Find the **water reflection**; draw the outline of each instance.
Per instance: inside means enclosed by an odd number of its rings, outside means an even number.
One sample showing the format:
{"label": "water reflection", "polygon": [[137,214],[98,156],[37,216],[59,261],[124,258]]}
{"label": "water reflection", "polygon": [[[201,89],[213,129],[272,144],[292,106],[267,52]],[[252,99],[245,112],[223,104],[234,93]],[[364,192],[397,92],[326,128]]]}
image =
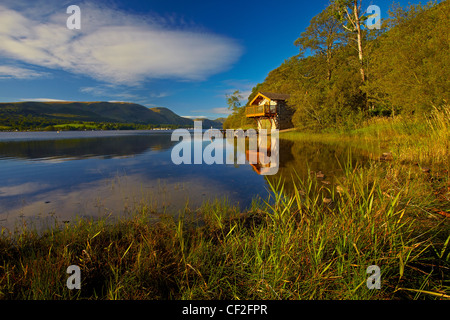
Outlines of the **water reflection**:
{"label": "water reflection", "polygon": [[[310,172],[322,172],[325,176],[321,181],[333,183],[333,178],[342,173],[341,165],[350,159],[353,163],[357,161],[364,162],[370,154],[350,146],[280,140],[279,147],[278,172],[274,175],[260,175],[267,164],[248,165],[249,154],[241,150],[235,150],[234,158],[247,158],[247,164],[175,165],[171,159],[171,150],[175,144],[185,142],[172,142],[170,132],[136,132],[127,134],[119,133],[101,137],[89,135],[80,136],[76,134],[65,139],[51,139],[33,138],[33,133],[21,139],[4,139],[0,136],[0,227],[13,228],[17,221],[25,220],[40,225],[54,222],[71,221],[77,216],[94,218],[106,215],[120,215],[144,204],[156,211],[174,215],[184,208],[187,202],[192,209],[198,208],[204,201],[226,198],[231,204],[239,205],[243,209],[249,207],[255,197],[268,198],[268,181],[275,182],[280,178],[285,180],[286,190],[292,189],[291,177],[295,174],[304,179]],[[203,149],[211,141],[202,141]],[[231,147],[225,142],[224,149]]]}
{"label": "water reflection", "polygon": [[165,150],[171,148],[175,143],[170,140],[170,133],[156,133],[149,135],[124,135],[97,137],[82,137],[62,139],[36,140],[24,140],[0,141],[0,158],[25,159],[29,160],[42,159],[83,159],[95,157],[101,157],[105,158],[125,156],[131,156],[141,154],[149,150],[158,151]]}
{"label": "water reflection", "polygon": [[[255,172],[260,175],[265,175],[266,183],[276,186],[279,182],[283,183],[284,191],[289,194],[293,194],[296,189],[302,191],[302,187],[308,187],[297,182],[301,182],[312,181],[312,196],[318,195],[324,198],[324,203],[330,196],[334,189],[339,188],[339,184],[343,179],[345,167],[349,166],[354,169],[357,165],[366,165],[369,159],[378,159],[381,152],[379,146],[373,144],[361,145],[357,146],[347,143],[325,143],[305,141],[300,141],[280,140],[278,144],[279,152],[279,158],[272,158],[272,164],[265,161],[259,161],[254,164],[250,164]],[[259,160],[260,156],[265,157],[270,154],[271,149],[270,144],[267,147],[258,149],[257,155]],[[266,172],[275,166],[278,166],[278,173],[266,175]],[[246,157],[248,161],[252,155],[252,152],[246,151]]]}
{"label": "water reflection", "polygon": [[294,181],[311,179],[314,183],[313,188],[324,196],[329,196],[339,179],[343,176],[345,166],[350,165],[354,168],[357,164],[364,165],[377,151],[371,146],[365,149],[357,148],[349,144],[328,144],[316,142],[300,141],[291,141],[281,140],[280,165],[278,173],[275,175],[265,177],[269,182],[274,185],[281,179],[284,183],[284,187],[287,192],[294,192]]}

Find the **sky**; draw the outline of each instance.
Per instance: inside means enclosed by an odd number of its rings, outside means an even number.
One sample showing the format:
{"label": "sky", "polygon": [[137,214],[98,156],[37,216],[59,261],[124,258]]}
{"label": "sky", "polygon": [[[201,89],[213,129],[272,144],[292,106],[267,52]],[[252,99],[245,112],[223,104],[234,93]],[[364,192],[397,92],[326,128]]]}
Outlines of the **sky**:
{"label": "sky", "polygon": [[[39,101],[122,101],[136,103],[149,107],[166,107],[181,116],[196,118],[204,117],[214,119],[229,115],[225,95],[241,90],[245,102],[253,87],[264,80],[270,71],[278,67],[285,60],[297,54],[299,49],[293,43],[309,24],[310,20],[329,5],[329,0],[239,0],[150,0],[144,1],[124,0],[71,1],[61,0],[0,0],[0,102]],[[73,22],[73,11],[67,12],[67,8],[74,4],[80,8],[80,29],[69,29],[66,22]],[[378,5],[381,10],[381,18],[385,17],[393,1],[387,0],[363,1],[363,6]],[[401,6],[420,2],[397,0]]]}

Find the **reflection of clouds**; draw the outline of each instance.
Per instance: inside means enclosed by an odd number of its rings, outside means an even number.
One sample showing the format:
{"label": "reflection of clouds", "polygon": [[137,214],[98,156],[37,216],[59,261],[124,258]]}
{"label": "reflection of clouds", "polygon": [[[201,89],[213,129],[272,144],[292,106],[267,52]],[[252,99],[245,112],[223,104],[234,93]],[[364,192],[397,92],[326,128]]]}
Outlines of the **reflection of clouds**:
{"label": "reflection of clouds", "polygon": [[29,193],[33,193],[48,187],[50,186],[47,184],[38,183],[32,182],[27,182],[29,183],[24,183],[22,184],[4,187],[0,187],[0,197],[4,197],[22,195]]}
{"label": "reflection of clouds", "polygon": [[[64,139],[39,139],[40,135],[30,136],[30,140],[3,141],[4,137],[0,132],[0,160],[20,159],[29,160],[37,163],[54,164],[66,162],[73,160],[96,159],[115,159],[120,160],[125,159],[129,159],[143,155],[150,155],[155,156],[169,150],[175,144],[170,141],[170,135],[150,132],[131,134],[125,135],[119,134],[99,138],[96,134],[81,136]],[[36,137],[33,141],[32,137]]]}
{"label": "reflection of clouds", "polygon": [[0,141],[4,142],[13,141],[25,141],[48,140],[74,139],[83,138],[93,138],[112,137],[134,135],[143,133],[148,135],[147,131],[137,130],[122,130],[118,131],[114,130],[110,131],[109,130],[105,131],[62,131],[58,132],[54,131],[46,132],[47,131],[33,132],[0,132]]}
{"label": "reflection of clouds", "polygon": [[[231,204],[239,204],[244,207],[250,205],[252,195],[265,193],[263,177],[256,176],[249,166],[243,166],[239,169],[224,165],[176,166],[171,159],[172,147],[176,144],[187,144],[187,148],[194,148],[193,139],[186,141],[170,142],[170,133],[163,137],[156,135],[148,135],[149,142],[147,139],[120,140],[122,144],[114,143],[115,148],[127,147],[131,142],[141,147],[166,145],[165,140],[169,141],[167,150],[155,150],[149,149],[132,157],[126,156],[115,156],[107,159],[100,157],[86,158],[80,161],[65,161],[48,158],[43,161],[18,161],[14,159],[5,162],[3,178],[10,182],[11,187],[1,186],[0,191],[0,226],[12,227],[22,217],[28,221],[43,221],[55,218],[59,221],[73,221],[76,216],[93,218],[111,214],[115,216],[128,212],[143,204],[160,213],[176,214],[185,208],[187,200],[191,209],[196,209],[206,200],[227,197]],[[80,143],[80,154],[91,154],[98,150],[97,144],[85,149]],[[209,140],[198,143],[203,148],[210,144]],[[44,183],[35,183],[29,181],[41,181]],[[223,144],[225,149],[232,146]],[[99,146],[104,146],[105,139]],[[7,169],[9,165],[15,170]]]}
{"label": "reflection of clouds", "polygon": [[58,157],[44,158],[30,159],[31,161],[50,164],[57,164],[75,160],[96,159],[128,159],[133,158],[136,156],[134,155],[122,155],[118,156],[112,155],[91,155],[87,154],[82,156],[76,157],[70,157],[64,156]]}
{"label": "reflection of clouds", "polygon": [[[7,208],[0,204],[0,226],[10,228],[14,226],[18,219],[22,218],[28,221],[46,221],[50,218],[60,221],[72,221],[78,217],[100,218],[109,215],[120,216],[133,211],[141,206],[145,205],[158,213],[175,215],[185,208],[187,202],[193,211],[200,207],[205,200],[222,199],[225,195],[231,202],[239,202],[239,194],[226,184],[219,183],[215,180],[204,176],[189,176],[183,179],[178,176],[161,179],[149,178],[139,174],[127,174],[105,179],[99,179],[93,182],[83,183],[69,189],[46,191],[35,196],[27,197],[26,201],[16,203],[13,207],[10,203]],[[15,188],[23,193],[23,188],[30,190],[39,191],[43,184],[31,183],[26,183]],[[1,189],[7,190],[12,193],[7,186]]]}
{"label": "reflection of clouds", "polygon": [[50,164],[56,164],[63,163],[69,161],[76,160],[76,158],[64,157],[58,158],[54,157],[56,158],[45,158],[29,159],[30,161],[43,163]]}

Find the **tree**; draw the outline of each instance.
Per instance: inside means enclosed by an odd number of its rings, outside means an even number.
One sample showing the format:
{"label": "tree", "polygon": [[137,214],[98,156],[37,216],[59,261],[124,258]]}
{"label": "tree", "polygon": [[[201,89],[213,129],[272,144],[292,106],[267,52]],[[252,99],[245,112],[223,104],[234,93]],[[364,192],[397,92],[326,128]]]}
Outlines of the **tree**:
{"label": "tree", "polygon": [[321,56],[326,62],[327,67],[326,74],[327,80],[331,80],[333,65],[332,61],[334,51],[337,46],[341,45],[344,39],[343,34],[343,29],[340,22],[333,13],[332,7],[328,7],[323,11],[314,17],[313,17],[308,27],[294,43],[300,50],[300,56],[303,56],[308,49],[315,55]]}
{"label": "tree", "polygon": [[241,101],[243,98],[239,90],[237,90],[232,94],[227,94],[226,96],[227,100],[228,108],[229,109],[234,112],[237,112],[241,106]]}
{"label": "tree", "polygon": [[372,80],[364,85],[364,90],[370,93],[370,97],[377,105],[389,110],[393,116],[398,111],[408,114],[429,112],[434,106],[438,107],[450,102],[450,54],[450,44],[449,37],[450,23],[448,18],[450,14],[450,2],[446,1],[437,5],[432,3],[425,6],[420,5],[411,5],[407,10],[395,6],[390,13],[391,18],[387,22],[390,30],[378,38],[376,46],[371,53],[374,57],[371,73]]}
{"label": "tree", "polygon": [[245,115],[245,106],[242,106],[241,102],[243,98],[240,91],[236,90],[233,94],[228,94],[226,95],[228,107],[232,112],[232,114],[228,116],[223,125],[223,129],[234,128],[238,128],[244,125],[249,124]]}
{"label": "tree", "polygon": [[348,31],[352,33],[356,33],[357,38],[356,36],[358,54],[360,67],[360,73],[362,82],[365,82],[366,78],[365,74],[363,58],[363,48],[362,43],[363,41],[362,30],[361,26],[367,18],[361,13],[361,0],[334,0],[331,5],[335,13],[337,18],[341,23],[343,28]]}

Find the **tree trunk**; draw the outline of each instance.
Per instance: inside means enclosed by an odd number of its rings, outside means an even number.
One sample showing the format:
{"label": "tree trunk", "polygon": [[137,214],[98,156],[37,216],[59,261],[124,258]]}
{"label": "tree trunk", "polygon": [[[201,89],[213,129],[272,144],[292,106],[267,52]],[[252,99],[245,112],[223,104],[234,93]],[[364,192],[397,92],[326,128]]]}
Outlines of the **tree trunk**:
{"label": "tree trunk", "polygon": [[360,66],[360,71],[362,82],[365,82],[365,73],[363,65],[363,59],[362,38],[362,33],[361,29],[359,13],[357,4],[358,0],[354,0],[354,7],[353,9],[355,17],[355,23],[357,31],[357,35],[358,51]]}
{"label": "tree trunk", "polygon": [[327,80],[330,81],[331,79],[332,72],[331,67],[331,53],[327,53]]}

